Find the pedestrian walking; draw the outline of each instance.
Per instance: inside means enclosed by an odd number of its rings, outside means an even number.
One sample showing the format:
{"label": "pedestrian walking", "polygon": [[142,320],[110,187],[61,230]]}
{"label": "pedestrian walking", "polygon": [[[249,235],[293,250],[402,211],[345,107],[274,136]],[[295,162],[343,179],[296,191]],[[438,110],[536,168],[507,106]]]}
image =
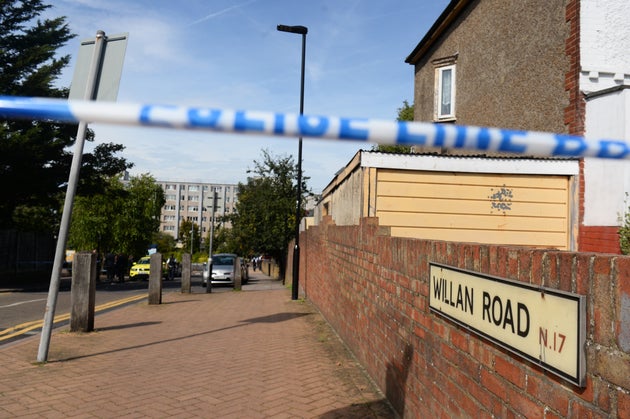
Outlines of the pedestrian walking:
{"label": "pedestrian walking", "polygon": [[128,258],[123,254],[117,254],[116,256],[115,267],[116,274],[119,283],[123,283],[127,267]]}
{"label": "pedestrian walking", "polygon": [[113,282],[115,277],[115,268],[116,256],[112,253],[107,253],[105,259],[104,267],[106,271],[107,277],[108,282]]}
{"label": "pedestrian walking", "polygon": [[177,268],[177,261],[173,255],[171,255],[167,261],[168,277],[169,280],[174,280],[176,268]]}

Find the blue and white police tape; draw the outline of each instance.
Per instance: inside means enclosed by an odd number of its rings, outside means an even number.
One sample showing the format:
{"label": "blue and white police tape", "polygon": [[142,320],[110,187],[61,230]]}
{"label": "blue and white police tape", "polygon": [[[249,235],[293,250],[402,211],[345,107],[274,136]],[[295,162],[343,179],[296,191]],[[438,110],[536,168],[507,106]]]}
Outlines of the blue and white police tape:
{"label": "blue and white police tape", "polygon": [[102,102],[0,96],[0,116],[7,118],[42,120],[54,120],[63,122],[76,123],[80,121],[127,125],[163,127],[194,130],[205,130],[241,134],[256,134],[291,137],[358,141],[385,144],[427,146],[490,152],[513,153],[519,155],[546,157],[593,157],[617,159],[630,159],[630,143],[621,140],[607,139],[588,139],[576,136],[539,132],[416,122],[400,122],[370,119],[304,115],[254,111],[231,110],[167,105],[133,104]]}

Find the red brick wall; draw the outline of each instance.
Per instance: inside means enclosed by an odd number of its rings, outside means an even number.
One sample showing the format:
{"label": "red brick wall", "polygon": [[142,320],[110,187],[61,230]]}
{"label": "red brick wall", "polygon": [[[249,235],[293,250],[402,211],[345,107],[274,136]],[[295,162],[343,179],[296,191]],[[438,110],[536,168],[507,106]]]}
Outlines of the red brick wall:
{"label": "red brick wall", "polygon": [[[302,234],[300,292],[318,308],[347,344],[399,413],[404,417],[588,417],[630,417],[630,257],[538,250],[466,243],[456,243],[391,237],[387,229],[379,227],[377,218],[362,218],[360,226],[335,226],[327,216],[323,223]],[[587,295],[587,386],[581,389],[557,378],[528,362],[428,311],[429,262],[436,262],[483,273]]]}
{"label": "red brick wall", "polygon": [[591,252],[608,253],[621,254],[618,232],[619,227],[615,226],[580,226],[578,249],[582,252]]}
{"label": "red brick wall", "polygon": [[564,111],[564,122],[567,128],[569,134],[581,136],[584,135],[586,102],[582,93],[579,87],[579,80],[581,67],[580,60],[580,4],[579,0],[568,0],[565,12],[566,21],[570,28],[570,32],[565,44],[565,53],[569,61],[569,69],[565,75],[565,88],[569,97],[569,104]]}

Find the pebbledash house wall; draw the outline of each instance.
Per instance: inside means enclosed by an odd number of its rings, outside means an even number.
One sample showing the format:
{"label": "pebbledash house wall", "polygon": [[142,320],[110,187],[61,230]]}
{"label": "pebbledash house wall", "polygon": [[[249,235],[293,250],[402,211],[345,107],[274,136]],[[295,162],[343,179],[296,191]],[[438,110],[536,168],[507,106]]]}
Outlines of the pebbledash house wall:
{"label": "pebbledash house wall", "polygon": [[[435,69],[446,57],[456,63],[456,78],[455,119],[451,121],[461,125],[476,125],[571,134],[593,138],[628,139],[630,134],[630,55],[626,53],[630,47],[630,29],[626,17],[630,12],[630,3],[626,0],[563,0],[559,1],[531,0],[508,2],[497,0],[452,0],[435,24],[405,61],[414,66],[414,119],[421,121],[435,120]],[[579,181],[579,231],[576,237],[579,250],[615,253],[620,253],[617,232],[622,216],[628,209],[626,193],[630,192],[630,166],[627,162],[586,158],[581,161]]]}
{"label": "pebbledash house wall", "polygon": [[[361,218],[360,225],[336,226],[329,215],[317,226],[313,226],[301,235],[300,295],[311,301],[337,332],[401,416],[406,418],[429,417],[573,417],[630,418],[630,257],[482,244],[391,237],[388,227],[379,226],[377,218]],[[580,388],[560,379],[529,362],[429,311],[429,266],[432,262],[579,294],[586,296],[586,386]]]}

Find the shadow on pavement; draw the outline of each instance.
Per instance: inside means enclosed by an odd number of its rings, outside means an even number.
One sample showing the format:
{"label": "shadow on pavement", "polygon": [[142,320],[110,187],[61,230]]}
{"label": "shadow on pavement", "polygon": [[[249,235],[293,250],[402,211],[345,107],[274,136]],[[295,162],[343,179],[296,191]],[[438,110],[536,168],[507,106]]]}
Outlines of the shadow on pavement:
{"label": "shadow on pavement", "polygon": [[320,419],[358,418],[375,418],[384,419],[395,418],[396,416],[392,411],[386,399],[382,399],[377,401],[359,404],[353,404],[349,406],[331,411],[319,416]]}
{"label": "shadow on pavement", "polygon": [[96,328],[95,327],[95,331],[105,331],[122,329],[140,327],[160,324],[163,322],[137,322],[139,323],[134,323],[119,325]]}
{"label": "shadow on pavement", "polygon": [[311,313],[300,313],[286,312],[284,313],[277,313],[272,315],[255,318],[243,320],[242,323],[276,323],[293,319],[313,314]]}
{"label": "shadow on pavement", "polygon": [[[245,326],[259,322],[277,322],[286,321],[309,314],[310,313],[279,313],[273,315],[244,320],[239,324],[189,335],[176,337],[148,343],[126,347],[122,347],[117,349],[83,355],[57,359],[48,361],[48,363],[54,363],[65,362],[74,360],[115,353],[136,349],[149,347],[155,345],[183,340],[215,333]],[[112,330],[121,327],[115,326],[114,327],[97,329],[101,331],[108,330]],[[136,325],[143,326],[153,324],[151,322],[143,322]],[[135,327],[132,323],[123,327]],[[159,323],[161,322],[152,322]]]}

